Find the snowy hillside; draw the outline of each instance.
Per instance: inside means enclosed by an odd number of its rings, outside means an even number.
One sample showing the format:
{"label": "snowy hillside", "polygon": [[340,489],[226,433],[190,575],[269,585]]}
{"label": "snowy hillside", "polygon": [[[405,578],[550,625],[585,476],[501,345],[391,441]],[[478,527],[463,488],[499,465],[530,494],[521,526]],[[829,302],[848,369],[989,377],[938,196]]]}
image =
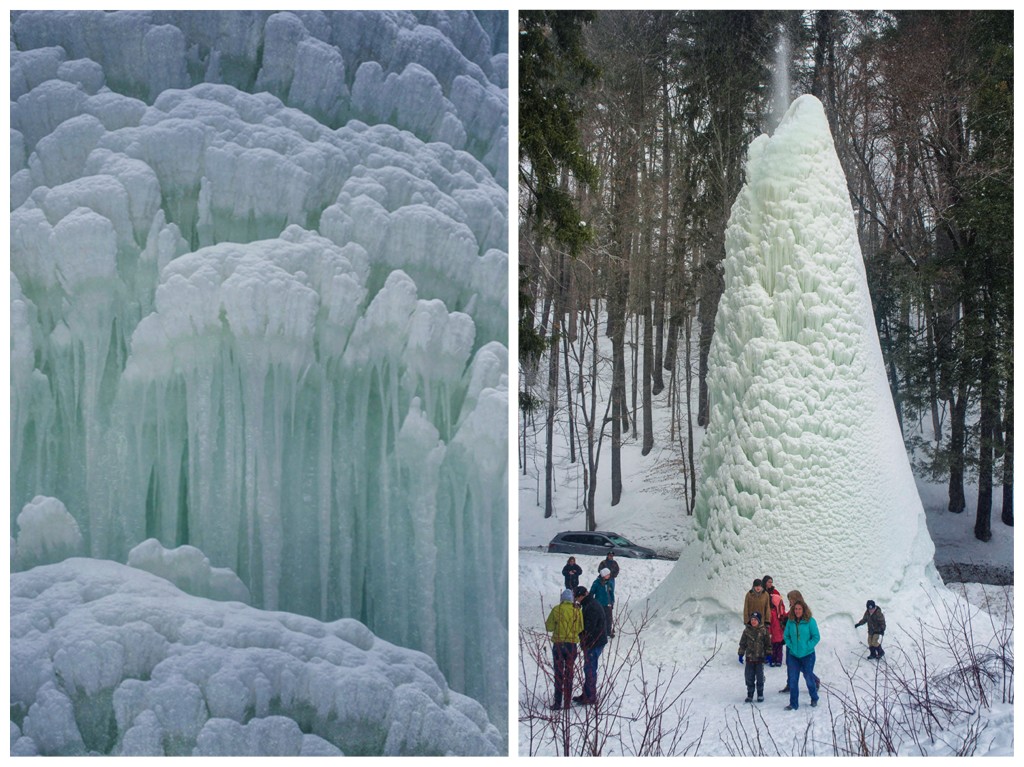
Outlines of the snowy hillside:
{"label": "snowy hillside", "polygon": [[[235,574],[255,607],[323,620],[356,619],[382,640],[429,654],[453,689],[482,702],[500,732],[507,716],[507,667],[492,649],[507,637],[508,102],[507,14],[495,12],[80,12],[14,12],[11,19],[11,536],[20,536],[17,512],[38,497],[61,502],[77,526],[84,555],[124,563],[137,544],[153,538],[167,549],[190,546],[213,568]],[[36,545],[21,539],[22,565]]]}

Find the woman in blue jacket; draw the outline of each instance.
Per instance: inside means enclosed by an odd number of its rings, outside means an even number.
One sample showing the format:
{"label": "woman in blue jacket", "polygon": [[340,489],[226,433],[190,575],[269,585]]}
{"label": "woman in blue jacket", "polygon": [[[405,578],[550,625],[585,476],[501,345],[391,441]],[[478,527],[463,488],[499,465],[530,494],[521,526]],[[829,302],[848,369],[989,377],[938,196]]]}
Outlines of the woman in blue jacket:
{"label": "woman in blue jacket", "polygon": [[818,700],[818,690],[815,680],[814,670],[815,658],[815,648],[820,639],[818,628],[810,609],[801,598],[791,604],[789,616],[784,633],[784,642],[787,648],[787,671],[790,703],[785,710],[797,710],[799,706],[799,676],[803,674],[811,700],[811,706],[816,707]]}

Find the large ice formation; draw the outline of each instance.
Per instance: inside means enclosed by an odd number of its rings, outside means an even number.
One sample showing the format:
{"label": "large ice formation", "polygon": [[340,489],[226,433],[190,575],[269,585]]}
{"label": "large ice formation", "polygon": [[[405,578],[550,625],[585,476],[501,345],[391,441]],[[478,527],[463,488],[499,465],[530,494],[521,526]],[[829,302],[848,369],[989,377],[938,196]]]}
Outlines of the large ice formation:
{"label": "large ice formation", "polygon": [[356,619],[341,619],[327,623],[290,613],[259,610],[236,602],[215,602],[191,596],[161,578],[110,561],[76,558],[11,575],[11,753],[155,755],[355,755],[498,754],[503,739],[479,703],[450,689],[435,662],[425,654],[380,640]]}
{"label": "large ice formation", "polygon": [[725,287],[717,315],[709,360],[710,419],[702,450],[702,472],[695,510],[697,537],[654,597],[659,606],[678,607],[678,618],[692,621],[694,614],[740,613],[743,596],[754,580],[769,572],[781,590],[799,589],[818,613],[862,611],[866,594],[886,605],[896,593],[940,584],[932,562],[934,551],[895,415],[882,358],[845,179],[820,102],[808,95],[793,102],[773,136],[760,135],[749,147],[745,184],[734,204],[726,234]]}
{"label": "large ice formation", "polygon": [[11,508],[21,508],[39,494],[61,500],[78,525],[87,556],[125,562],[131,549],[150,538],[169,549],[189,545],[242,579],[257,608],[361,621],[384,640],[431,653],[452,687],[483,702],[497,724],[505,721],[507,703],[507,619],[507,14],[460,12],[80,12],[14,12],[11,27]]}

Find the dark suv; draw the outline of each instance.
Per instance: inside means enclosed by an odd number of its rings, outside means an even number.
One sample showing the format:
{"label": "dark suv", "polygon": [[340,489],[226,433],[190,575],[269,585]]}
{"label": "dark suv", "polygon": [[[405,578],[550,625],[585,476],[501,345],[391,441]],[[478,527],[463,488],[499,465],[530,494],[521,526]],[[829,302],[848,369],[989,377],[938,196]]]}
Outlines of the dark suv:
{"label": "dark suv", "polygon": [[657,556],[654,550],[634,544],[622,536],[614,532],[598,531],[589,532],[585,531],[569,531],[558,533],[548,545],[548,553],[558,553],[588,555],[605,555],[610,551],[617,556],[633,558],[652,559]]}

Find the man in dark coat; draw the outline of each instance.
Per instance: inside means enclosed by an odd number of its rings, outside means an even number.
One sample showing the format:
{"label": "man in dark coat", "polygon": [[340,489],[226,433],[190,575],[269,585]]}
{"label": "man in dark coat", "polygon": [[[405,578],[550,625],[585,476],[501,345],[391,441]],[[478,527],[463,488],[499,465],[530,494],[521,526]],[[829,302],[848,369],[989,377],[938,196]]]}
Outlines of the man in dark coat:
{"label": "man in dark coat", "polygon": [[614,552],[610,551],[606,554],[606,558],[598,565],[598,573],[603,569],[607,569],[611,571],[611,578],[613,579],[617,578],[620,569],[618,564],[614,557]]}
{"label": "man in dark coat", "polygon": [[582,585],[575,589],[574,595],[582,610],[584,627],[580,637],[580,644],[584,654],[584,680],[583,693],[572,699],[578,703],[588,706],[597,702],[596,688],[599,658],[607,642],[607,633],[604,609]]}

